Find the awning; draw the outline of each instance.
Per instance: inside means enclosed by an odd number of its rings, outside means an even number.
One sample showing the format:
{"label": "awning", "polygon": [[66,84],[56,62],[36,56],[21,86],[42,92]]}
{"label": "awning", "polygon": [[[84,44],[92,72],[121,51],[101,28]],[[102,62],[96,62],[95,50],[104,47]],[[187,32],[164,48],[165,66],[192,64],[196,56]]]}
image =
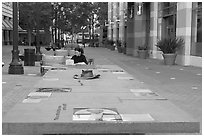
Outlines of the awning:
{"label": "awning", "polygon": [[[9,20],[3,19],[2,22],[2,29],[5,30],[13,30],[13,22]],[[18,31],[24,31],[19,25],[18,26]]]}
{"label": "awning", "polygon": [[5,20],[2,20],[2,29],[5,30],[12,30],[12,28],[7,24]]}

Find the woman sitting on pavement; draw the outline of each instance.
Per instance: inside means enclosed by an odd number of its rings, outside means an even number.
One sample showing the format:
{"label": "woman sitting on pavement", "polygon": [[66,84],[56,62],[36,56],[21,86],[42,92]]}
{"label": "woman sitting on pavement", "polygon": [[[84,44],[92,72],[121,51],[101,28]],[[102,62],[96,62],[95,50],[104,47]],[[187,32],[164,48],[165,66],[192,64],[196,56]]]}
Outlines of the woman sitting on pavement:
{"label": "woman sitting on pavement", "polygon": [[83,63],[84,62],[87,66],[88,63],[84,54],[84,52],[82,48],[78,47],[76,47],[75,50],[75,55],[71,57],[73,58],[70,59],[74,60],[74,64],[79,63]]}

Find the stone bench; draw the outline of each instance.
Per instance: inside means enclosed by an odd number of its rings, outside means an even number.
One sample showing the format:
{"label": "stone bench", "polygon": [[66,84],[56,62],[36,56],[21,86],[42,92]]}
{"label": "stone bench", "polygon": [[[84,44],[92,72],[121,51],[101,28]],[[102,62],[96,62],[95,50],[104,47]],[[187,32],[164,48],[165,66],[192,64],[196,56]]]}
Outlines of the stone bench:
{"label": "stone bench", "polygon": [[68,56],[69,53],[68,50],[55,50],[54,55],[57,56]]}
{"label": "stone bench", "polygon": [[64,65],[65,65],[65,56],[59,56],[47,55],[43,54],[41,62],[41,67],[40,69],[41,75],[44,75],[47,70],[53,66]]}
{"label": "stone bench", "polygon": [[74,50],[70,48],[67,49],[65,50],[66,49],[62,50],[55,50],[54,55],[57,56],[66,56],[64,57],[68,56],[72,56],[75,55],[75,50]]}

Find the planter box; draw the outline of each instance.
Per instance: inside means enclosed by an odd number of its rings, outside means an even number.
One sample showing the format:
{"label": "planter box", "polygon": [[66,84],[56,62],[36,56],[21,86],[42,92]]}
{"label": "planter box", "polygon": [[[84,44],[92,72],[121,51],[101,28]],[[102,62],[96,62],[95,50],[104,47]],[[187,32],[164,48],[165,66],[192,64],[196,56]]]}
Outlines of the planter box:
{"label": "planter box", "polygon": [[111,51],[115,50],[115,46],[111,45],[110,48],[110,50],[113,50]]}
{"label": "planter box", "polygon": [[167,65],[174,65],[175,63],[176,58],[177,54],[162,54],[164,59],[164,64]]}
{"label": "planter box", "polygon": [[122,47],[122,53],[125,54],[126,54],[126,48],[124,47]]}
{"label": "planter box", "polygon": [[122,47],[117,47],[118,51],[118,53],[122,53]]}

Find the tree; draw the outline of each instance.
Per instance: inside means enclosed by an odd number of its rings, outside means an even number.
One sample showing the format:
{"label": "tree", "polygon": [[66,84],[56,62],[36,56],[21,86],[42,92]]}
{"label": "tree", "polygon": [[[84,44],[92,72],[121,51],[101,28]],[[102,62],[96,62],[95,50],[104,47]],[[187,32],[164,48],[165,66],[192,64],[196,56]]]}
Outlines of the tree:
{"label": "tree", "polygon": [[80,31],[82,26],[86,26],[90,28],[91,29],[93,29],[95,25],[97,26],[103,25],[106,19],[107,21],[108,17],[108,3],[106,2],[72,2],[68,3],[67,2],[60,4],[63,5],[65,11],[66,19],[67,24],[69,24],[69,26],[67,30],[69,30],[71,34],[76,33]]}
{"label": "tree", "polygon": [[89,19],[93,9],[94,9],[93,4],[89,2],[62,2],[60,5],[59,9],[63,9],[64,10],[59,10],[59,17],[58,24],[60,25],[57,27],[63,31],[66,31],[70,33],[70,34],[74,34],[78,32],[82,31],[81,28],[83,26],[88,26],[89,24]]}
{"label": "tree", "polygon": [[30,44],[31,46],[31,35],[34,29],[36,30],[36,54],[41,54],[40,50],[39,37],[39,30],[42,29],[46,31],[50,29],[49,28],[52,22],[50,21],[52,21],[50,17],[51,17],[51,13],[52,9],[51,4],[47,2],[39,3],[41,2],[20,2],[19,5],[19,22],[20,26],[28,31],[29,46]]}
{"label": "tree", "polygon": [[96,8],[96,11],[97,19],[100,25],[104,25],[102,24],[106,23],[104,22],[108,20],[108,3],[106,2],[96,2],[98,3],[94,3]]}
{"label": "tree", "polygon": [[24,3],[19,3],[19,24],[22,28],[27,30],[28,34],[28,38],[29,46],[31,46],[31,35],[32,31],[34,28],[34,21],[33,23],[34,17],[32,15],[32,3],[27,3],[28,2]]}
{"label": "tree", "polygon": [[[29,46],[31,42],[31,33],[33,29],[37,29],[37,37],[38,35],[39,29],[41,29],[48,30],[50,26],[54,27],[61,31],[62,32],[70,32],[70,34],[73,34],[81,31],[81,27],[84,26],[91,26],[93,27],[96,23],[100,24],[104,24],[105,20],[107,20],[107,14],[108,10],[107,6],[107,2],[100,2],[96,3],[92,2],[57,2],[53,3],[43,2],[44,3],[36,2],[21,2],[20,5],[20,24],[22,28],[27,29],[29,33],[28,34],[30,39],[29,42]],[[39,46],[38,36],[37,38],[37,42],[36,49],[40,47]],[[53,22],[56,17],[56,24],[53,24]]]}
{"label": "tree", "polygon": [[65,11],[67,24],[71,25],[70,26],[71,29],[72,27],[72,31],[71,33],[80,31],[80,28],[83,26],[85,26],[89,24],[88,19],[91,13],[93,8],[92,3],[88,2],[72,2],[68,3],[63,3]]}

